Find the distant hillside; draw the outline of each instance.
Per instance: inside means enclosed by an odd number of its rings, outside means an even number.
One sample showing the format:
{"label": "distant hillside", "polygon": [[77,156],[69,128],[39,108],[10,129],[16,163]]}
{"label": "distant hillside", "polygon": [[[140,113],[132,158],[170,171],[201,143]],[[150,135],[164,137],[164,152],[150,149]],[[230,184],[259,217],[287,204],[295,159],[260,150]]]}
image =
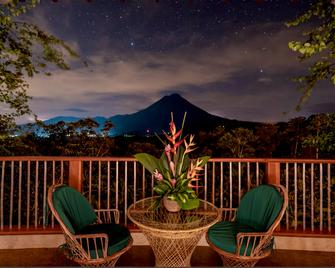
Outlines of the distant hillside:
{"label": "distant hillside", "polygon": [[174,120],[179,128],[181,125],[184,112],[187,112],[187,115],[185,127],[185,131],[189,133],[195,132],[201,130],[206,130],[215,128],[216,126],[223,125],[228,129],[239,126],[244,127],[254,127],[257,123],[232,120],[209,114],[209,113],[192,104],[178,94],[173,94],[168,96],[165,96],[150,106],[138,112],[127,115],[118,115],[110,118],[116,127],[114,128],[115,134],[133,133],[134,134],[152,134],[155,132],[159,133],[163,130],[167,130],[171,116],[172,111],[174,115]]}
{"label": "distant hillside", "polygon": [[[79,117],[65,116],[56,116],[58,117],[51,118],[42,122],[47,125],[55,124],[61,121],[65,122],[66,123],[76,122],[82,119],[84,119]],[[98,116],[93,118],[98,124],[99,122],[99,125],[103,125],[107,119],[108,118]]]}
{"label": "distant hillside", "polygon": [[51,118],[44,121],[43,120],[44,124],[49,125],[55,124],[61,121],[66,122],[64,123],[69,123],[78,121],[82,118],[77,117],[65,116],[56,116],[58,117]]}
{"label": "distant hillside", "polygon": [[[162,130],[168,130],[169,123],[171,119],[171,111],[174,115],[174,120],[178,128],[181,126],[184,113],[187,112],[187,115],[185,127],[185,132],[190,133],[194,133],[200,130],[210,130],[222,124],[227,129],[239,127],[253,128],[261,123],[233,120],[224,118],[210,114],[204,110],[194,105],[182,97],[178,94],[171,94],[173,95],[165,96],[145,109],[144,109],[132,114],[111,116],[110,118],[100,117],[94,117],[93,119],[99,123],[99,129],[102,128],[106,120],[110,119],[115,126],[110,133],[114,136],[129,134],[138,135],[151,135],[155,133],[161,133]],[[60,121],[69,122],[74,122],[83,118],[65,116],[58,116],[44,121],[45,124],[54,124]]]}

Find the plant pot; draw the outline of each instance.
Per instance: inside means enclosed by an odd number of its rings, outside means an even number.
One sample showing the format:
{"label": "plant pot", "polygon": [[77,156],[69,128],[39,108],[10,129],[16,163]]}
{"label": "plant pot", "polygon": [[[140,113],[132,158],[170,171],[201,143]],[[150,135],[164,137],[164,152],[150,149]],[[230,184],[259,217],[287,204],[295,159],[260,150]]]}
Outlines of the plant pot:
{"label": "plant pot", "polygon": [[181,208],[177,202],[178,201],[171,200],[167,198],[169,197],[165,196],[163,198],[163,204],[166,209],[170,212],[177,212],[181,210]]}

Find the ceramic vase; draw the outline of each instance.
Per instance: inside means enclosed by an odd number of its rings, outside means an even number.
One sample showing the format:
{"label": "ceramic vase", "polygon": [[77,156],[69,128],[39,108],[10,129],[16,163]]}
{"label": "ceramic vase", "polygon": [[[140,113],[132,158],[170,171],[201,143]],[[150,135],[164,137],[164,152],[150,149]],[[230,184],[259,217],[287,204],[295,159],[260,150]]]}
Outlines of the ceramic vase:
{"label": "ceramic vase", "polygon": [[165,196],[163,198],[163,204],[166,209],[170,212],[176,212],[180,211],[181,208],[177,202],[178,201],[171,200],[167,198],[169,197]]}

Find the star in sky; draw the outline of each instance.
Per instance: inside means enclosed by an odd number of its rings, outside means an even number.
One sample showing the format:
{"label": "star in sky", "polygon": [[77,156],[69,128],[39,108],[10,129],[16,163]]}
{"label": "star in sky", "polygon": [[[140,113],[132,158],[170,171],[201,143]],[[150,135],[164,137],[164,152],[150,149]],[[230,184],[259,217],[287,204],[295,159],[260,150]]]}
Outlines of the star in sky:
{"label": "star in sky", "polygon": [[[44,119],[58,115],[89,116],[108,116],[136,112],[167,94],[178,93],[193,103],[209,112],[223,117],[255,121],[268,121],[285,120],[291,117],[310,114],[323,103],[335,98],[333,89],[325,84],[299,114],[293,111],[300,95],[291,79],[305,69],[297,59],[295,54],[288,49],[287,42],[300,37],[301,31],[288,29],[284,23],[294,18],[308,8],[312,0],[301,1],[279,0],[258,1],[218,0],[176,1],[122,1],[98,0],[89,2],[83,1],[60,1],[56,3],[44,0],[31,12],[26,15],[26,19],[61,38],[78,51],[81,56],[81,60],[72,62],[72,71],[55,71],[51,77],[36,76],[30,83],[29,93],[33,96],[31,103],[32,110]],[[83,66],[82,61],[88,62],[88,67]]]}

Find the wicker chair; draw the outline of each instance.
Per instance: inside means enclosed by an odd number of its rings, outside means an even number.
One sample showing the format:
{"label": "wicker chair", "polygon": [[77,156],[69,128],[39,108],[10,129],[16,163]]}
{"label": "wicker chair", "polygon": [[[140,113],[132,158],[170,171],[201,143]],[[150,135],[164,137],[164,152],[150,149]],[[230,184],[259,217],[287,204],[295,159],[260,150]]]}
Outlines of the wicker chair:
{"label": "wicker chair", "polygon": [[273,232],[278,225],[287,207],[288,199],[286,189],[280,185],[260,185],[246,193],[241,200],[240,205],[238,209],[222,209],[223,221],[212,226],[208,231],[206,237],[208,244],[222,257],[223,265],[239,267],[251,267],[255,265],[257,261],[270,255],[272,251],[274,242]]}
{"label": "wicker chair", "polygon": [[83,266],[114,266],[119,257],[129,249],[132,245],[133,241],[129,231],[126,227],[119,225],[119,210],[111,209],[98,210],[94,211],[86,199],[77,190],[65,185],[52,185],[48,191],[48,202],[50,209],[62,228],[66,242],[63,246],[64,252],[67,257],[72,260]]}

